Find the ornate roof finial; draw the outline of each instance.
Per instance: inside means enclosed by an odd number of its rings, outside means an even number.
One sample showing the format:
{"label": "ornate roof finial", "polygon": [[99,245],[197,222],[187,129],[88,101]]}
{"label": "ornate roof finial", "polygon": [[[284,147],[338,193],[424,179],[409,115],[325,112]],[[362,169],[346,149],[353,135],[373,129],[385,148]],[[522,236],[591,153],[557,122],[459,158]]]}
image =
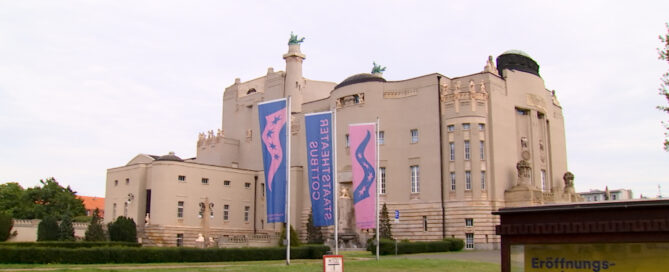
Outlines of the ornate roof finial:
{"label": "ornate roof finial", "polygon": [[294,44],[298,44],[302,43],[305,39],[305,37],[299,38],[298,39],[298,35],[294,34],[291,30],[291,35],[288,43],[289,45]]}
{"label": "ornate roof finial", "polygon": [[373,68],[371,72],[373,74],[382,74],[386,69],[386,67],[384,67],[373,62]]}

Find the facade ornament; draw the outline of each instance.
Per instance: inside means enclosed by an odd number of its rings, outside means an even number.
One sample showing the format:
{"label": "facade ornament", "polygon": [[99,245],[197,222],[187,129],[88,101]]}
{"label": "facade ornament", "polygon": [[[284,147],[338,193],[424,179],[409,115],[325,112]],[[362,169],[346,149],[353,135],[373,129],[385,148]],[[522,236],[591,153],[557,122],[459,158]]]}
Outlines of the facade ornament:
{"label": "facade ornament", "polygon": [[521,148],[526,149],[528,148],[528,138],[523,136],[520,141],[521,141]]}
{"label": "facade ornament", "polygon": [[223,137],[223,131],[219,128],[217,132],[217,137]]}
{"label": "facade ornament", "polygon": [[384,67],[373,62],[373,68],[371,72],[371,74],[378,75],[382,75],[383,73],[386,69],[386,67]]}
{"label": "facade ornament", "polygon": [[492,56],[489,56],[485,66],[484,67],[484,72],[488,72],[496,74],[497,72],[497,70],[494,63],[493,58]]}
{"label": "facade ornament", "polygon": [[487,92],[484,82],[485,81],[481,81],[480,86],[480,91],[483,93],[487,93]]}
{"label": "facade ornament", "polygon": [[349,192],[348,188],[344,187],[342,187],[342,189],[340,191],[340,196],[338,197],[345,199],[349,199],[351,198]]}
{"label": "facade ornament", "polygon": [[291,35],[289,40],[288,45],[297,44],[298,44],[302,43],[305,39],[305,37],[299,38],[298,39],[298,35],[294,34],[291,30]]}
{"label": "facade ornament", "polygon": [[473,80],[470,80],[469,83],[469,91],[470,93],[474,93],[475,91],[475,85]]}
{"label": "facade ornament", "polygon": [[456,81],[455,88],[455,92],[457,92],[455,93],[460,92],[461,83],[460,81]]}
{"label": "facade ornament", "polygon": [[520,160],[516,165],[517,170],[518,174],[518,184],[522,184],[525,185],[529,184],[530,180],[531,166],[527,160]]}
{"label": "facade ornament", "polygon": [[565,185],[565,189],[574,186],[574,174],[568,171],[569,172],[565,172],[565,173],[563,176],[564,183]]}

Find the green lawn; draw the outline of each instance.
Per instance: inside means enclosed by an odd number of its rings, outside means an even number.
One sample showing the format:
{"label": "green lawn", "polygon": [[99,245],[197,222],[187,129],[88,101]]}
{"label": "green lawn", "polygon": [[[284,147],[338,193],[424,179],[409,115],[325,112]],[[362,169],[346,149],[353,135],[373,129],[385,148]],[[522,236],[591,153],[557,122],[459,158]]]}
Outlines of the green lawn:
{"label": "green lawn", "polygon": [[[252,271],[272,272],[277,271],[323,271],[322,260],[291,260],[291,266],[286,266],[284,261],[225,262],[211,263],[163,263],[141,264],[114,264],[92,265],[66,265],[62,264],[44,265],[0,265],[0,271],[7,269],[31,269],[53,271]],[[366,252],[341,252],[344,257],[344,271],[350,272],[355,271],[373,272],[390,271],[454,271],[485,272],[500,271],[500,265],[490,263],[435,259],[418,259],[386,258],[382,256],[379,262],[375,261],[375,256]]]}

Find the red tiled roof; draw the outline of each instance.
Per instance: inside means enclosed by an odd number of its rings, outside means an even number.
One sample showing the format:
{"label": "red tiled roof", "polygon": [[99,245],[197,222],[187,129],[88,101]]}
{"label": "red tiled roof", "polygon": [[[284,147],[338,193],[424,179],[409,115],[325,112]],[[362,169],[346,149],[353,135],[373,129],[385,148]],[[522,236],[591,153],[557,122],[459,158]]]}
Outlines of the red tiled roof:
{"label": "red tiled roof", "polygon": [[78,198],[82,200],[86,210],[92,211],[98,208],[100,212],[100,216],[104,216],[104,214],[105,198],[101,197],[81,196],[77,196]]}

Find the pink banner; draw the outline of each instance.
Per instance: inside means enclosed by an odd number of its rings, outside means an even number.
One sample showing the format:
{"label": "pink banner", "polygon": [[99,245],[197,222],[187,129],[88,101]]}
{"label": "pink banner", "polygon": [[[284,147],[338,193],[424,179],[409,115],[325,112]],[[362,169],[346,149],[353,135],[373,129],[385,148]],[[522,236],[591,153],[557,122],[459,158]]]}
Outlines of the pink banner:
{"label": "pink banner", "polygon": [[375,124],[371,123],[369,124],[359,124],[349,125],[349,140],[353,179],[353,196],[356,219],[356,224],[359,229],[370,229],[376,227],[375,207],[376,191],[376,139]]}

